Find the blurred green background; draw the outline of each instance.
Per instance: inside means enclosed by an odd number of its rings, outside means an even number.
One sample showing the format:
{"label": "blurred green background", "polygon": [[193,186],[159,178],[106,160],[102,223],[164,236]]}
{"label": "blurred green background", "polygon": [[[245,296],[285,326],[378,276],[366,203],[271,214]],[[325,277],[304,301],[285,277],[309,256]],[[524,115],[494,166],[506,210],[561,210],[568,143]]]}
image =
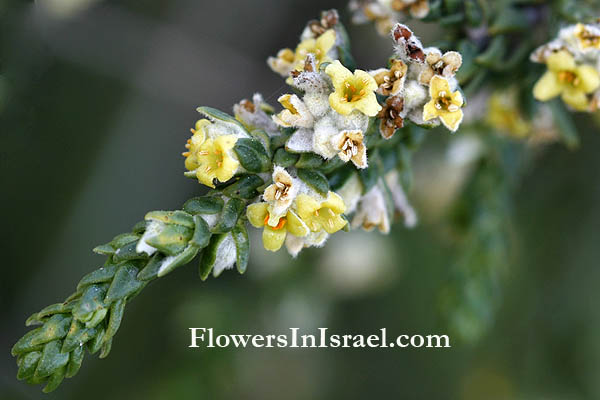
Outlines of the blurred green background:
{"label": "blurred green background", "polygon": [[[16,380],[16,365],[9,348],[29,329],[24,326],[26,316],[71,294],[80,277],[104,262],[90,250],[130,227],[152,209],[175,209],[203,189],[183,176],[182,148],[197,117],[195,106],[209,105],[229,111],[233,103],[260,90],[271,103],[286,90],[281,79],[269,70],[264,60],[282,47],[294,46],[305,22],[325,7],[345,10],[345,1],[287,0],[174,1],[158,0],[95,1],[50,0],[39,2],[0,3],[0,147],[2,276],[0,280],[1,328],[0,399],[246,399],[404,398],[409,399],[600,399],[600,312],[600,186],[599,131],[586,119],[578,120],[583,147],[574,153],[557,144],[545,149],[527,169],[514,198],[513,239],[498,312],[489,332],[477,341],[467,343],[452,339],[452,349],[189,349],[188,327],[213,327],[219,333],[275,334],[297,326],[306,332],[327,326],[332,333],[374,333],[385,326],[390,334],[441,334],[449,332],[439,305],[440,293],[450,281],[456,250],[448,236],[449,218],[428,208],[424,196],[413,196],[413,203],[421,215],[421,226],[408,231],[398,224],[390,236],[357,232],[336,235],[324,249],[305,250],[296,261],[284,253],[266,254],[255,236],[250,266],[244,277],[230,271],[217,280],[202,283],[193,264],[150,285],[129,307],[108,359],[88,356],[79,374],[50,395]],[[371,26],[349,27],[357,60],[365,70],[383,64],[390,52],[389,42],[376,36]],[[450,138],[433,131],[416,165],[427,167],[439,157]],[[416,24],[416,32],[432,40],[437,31]],[[434,180],[436,171],[421,176]]]}

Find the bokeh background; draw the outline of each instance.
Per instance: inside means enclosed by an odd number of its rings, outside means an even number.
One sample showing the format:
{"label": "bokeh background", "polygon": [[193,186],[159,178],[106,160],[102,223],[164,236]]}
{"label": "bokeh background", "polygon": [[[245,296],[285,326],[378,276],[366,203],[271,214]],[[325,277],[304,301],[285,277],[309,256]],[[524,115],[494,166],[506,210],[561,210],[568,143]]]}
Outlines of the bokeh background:
{"label": "bokeh background", "polygon": [[[416,161],[416,180],[411,199],[422,220],[416,229],[406,230],[399,223],[389,236],[356,232],[336,235],[323,249],[305,251],[295,260],[283,253],[267,254],[254,239],[251,263],[244,277],[232,271],[202,283],[193,264],[153,283],[129,307],[108,359],[88,355],[79,374],[48,395],[15,379],[17,368],[9,349],[28,329],[23,324],[28,315],[71,294],[80,277],[104,261],[90,249],[129,229],[151,209],[176,209],[188,198],[201,193],[200,185],[183,177],[181,151],[196,118],[197,105],[209,105],[229,111],[232,104],[260,90],[271,103],[286,90],[281,79],[269,70],[264,60],[281,48],[295,45],[303,25],[324,7],[340,9],[347,23],[344,0],[251,0],[203,1],[191,0],[47,0],[43,2],[0,2],[0,178],[2,269],[0,281],[0,399],[279,399],[382,398],[431,399],[600,399],[600,289],[600,133],[588,119],[577,120],[583,145],[574,152],[557,143],[540,152],[523,174],[512,204],[512,245],[507,253],[501,299],[485,334],[472,341],[453,340],[451,349],[189,349],[188,327],[212,327],[220,333],[277,333],[296,326],[307,332],[325,326],[333,333],[373,333],[385,326],[390,334],[449,333],[439,297],[451,281],[457,252],[448,236],[450,220],[438,193],[452,193],[464,171],[446,169],[440,161],[450,136],[432,131]],[[356,58],[364,69],[384,64],[390,52],[389,42],[376,36],[371,26],[349,27]],[[443,34],[430,26],[414,25],[426,42]]]}

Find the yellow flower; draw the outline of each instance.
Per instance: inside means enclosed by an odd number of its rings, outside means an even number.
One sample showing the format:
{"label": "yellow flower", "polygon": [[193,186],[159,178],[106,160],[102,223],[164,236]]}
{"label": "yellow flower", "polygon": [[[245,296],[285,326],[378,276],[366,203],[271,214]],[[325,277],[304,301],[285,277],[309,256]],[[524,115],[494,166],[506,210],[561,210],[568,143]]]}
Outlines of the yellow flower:
{"label": "yellow flower", "polygon": [[342,65],[338,59],[326,68],[325,72],[331,77],[335,91],[329,95],[329,100],[330,106],[340,114],[348,116],[355,108],[368,116],[375,116],[382,109],[378,103],[375,93],[378,87],[377,83],[373,77],[365,71],[359,70],[355,70],[354,74]]}
{"label": "yellow flower", "polygon": [[277,57],[269,57],[267,61],[268,64],[273,71],[280,74],[282,76],[287,77],[293,68],[295,58],[295,54],[292,50],[288,48],[284,48],[278,52]]}
{"label": "yellow flower", "polygon": [[394,59],[390,69],[382,69],[377,71],[373,76],[378,86],[378,92],[385,96],[398,95],[403,89],[408,67],[402,60]]}
{"label": "yellow flower", "polygon": [[283,127],[292,127],[290,126],[309,128],[314,125],[314,118],[305,104],[297,95],[286,94],[279,97],[278,102],[285,108],[278,114],[273,116],[274,122]]}
{"label": "yellow flower", "polygon": [[343,199],[337,194],[330,191],[325,201],[320,202],[316,199],[306,194],[301,194],[297,196],[296,201],[298,216],[307,224],[311,231],[316,232],[323,230],[330,234],[337,232],[345,226],[348,222],[340,215],[344,213],[346,208]]}
{"label": "yellow flower", "polygon": [[535,85],[533,91],[534,97],[538,100],[543,101],[547,101],[559,95],[565,103],[577,110],[584,111],[588,109],[589,103],[587,95],[596,90],[600,85],[600,75],[591,65],[577,65],[572,55],[566,51],[562,50],[548,56],[546,61],[548,70]]}
{"label": "yellow flower", "polygon": [[189,152],[183,153],[186,158],[185,165],[188,170],[192,171],[196,171],[196,175],[200,183],[213,188],[215,187],[213,181],[216,178],[219,182],[224,182],[232,178],[240,164],[231,154],[231,150],[237,141],[236,135],[223,135],[213,139],[206,139],[206,135],[204,131],[204,127],[211,122],[207,120],[201,120],[196,125],[196,129],[192,130],[194,134],[185,147],[189,147]]}
{"label": "yellow flower", "polygon": [[333,139],[339,158],[345,162],[352,161],[357,168],[362,169],[367,168],[367,148],[363,142],[364,136],[362,130],[347,130],[343,131]]}
{"label": "yellow flower", "polygon": [[463,119],[463,112],[461,108],[464,102],[462,95],[459,91],[451,92],[449,85],[448,80],[437,75],[431,79],[430,84],[429,91],[431,99],[424,107],[423,120],[426,121],[439,117],[443,124],[451,131],[456,131]]}
{"label": "yellow flower", "polygon": [[303,71],[306,58],[309,53],[314,55],[317,69],[322,62],[330,62],[331,60],[328,55],[335,43],[336,38],[336,34],[333,29],[329,29],[317,38],[316,39],[312,38],[304,40],[297,46],[294,57],[294,66],[297,71]]}
{"label": "yellow flower", "polygon": [[210,124],[210,121],[206,119],[196,121],[195,128],[190,129],[193,135],[187,142],[185,146],[188,151],[181,154],[186,158],[185,163],[185,167],[189,170],[195,170],[198,166],[198,161],[197,152],[200,146],[205,142],[206,136],[205,127]]}
{"label": "yellow flower", "polygon": [[276,251],[280,249],[284,242],[288,232],[298,237],[306,236],[309,232],[309,230],[305,223],[292,211],[288,211],[284,217],[279,218],[278,222],[274,227],[269,222],[270,217],[269,204],[262,202],[249,205],[247,209],[247,217],[249,221],[254,227],[259,228],[264,227],[262,238],[264,249],[271,251]]}
{"label": "yellow flower", "polygon": [[517,92],[513,89],[495,92],[489,99],[489,108],[487,117],[487,121],[494,127],[502,131],[507,133],[516,138],[523,138],[529,135],[531,131],[531,126],[524,118],[517,106]]}
{"label": "yellow flower", "polygon": [[580,47],[585,50],[588,49],[596,49],[600,50],[600,35],[597,28],[595,32],[590,29],[583,24],[578,23],[575,28],[574,34],[578,41]]}

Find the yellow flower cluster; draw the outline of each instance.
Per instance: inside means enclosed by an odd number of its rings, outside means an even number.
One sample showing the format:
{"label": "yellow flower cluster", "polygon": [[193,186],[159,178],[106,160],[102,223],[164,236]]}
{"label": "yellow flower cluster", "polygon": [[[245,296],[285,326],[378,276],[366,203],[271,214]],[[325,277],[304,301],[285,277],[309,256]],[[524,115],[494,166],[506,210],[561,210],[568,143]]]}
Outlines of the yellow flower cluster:
{"label": "yellow flower cluster", "polygon": [[214,180],[225,182],[232,178],[239,166],[239,161],[233,157],[231,152],[237,141],[236,135],[225,134],[212,139],[207,136],[206,128],[212,123],[208,119],[203,119],[198,121],[192,130],[193,136],[187,141],[186,148],[189,150],[181,154],[186,157],[185,166],[189,171],[195,171],[198,181],[203,184],[215,189]]}
{"label": "yellow flower cluster", "polygon": [[338,194],[330,191],[324,200],[305,194],[299,194],[291,207],[284,216],[279,217],[277,221],[272,221],[273,215],[271,211],[272,205],[265,202],[251,204],[247,209],[247,218],[252,225],[257,228],[264,228],[262,238],[264,248],[270,251],[278,251],[282,246],[288,233],[300,238],[305,237],[311,233],[325,232],[331,235],[343,228],[348,223],[342,215],[346,209],[344,202]]}
{"label": "yellow flower cluster", "polygon": [[364,114],[371,117],[375,116],[381,109],[376,97],[375,92],[378,88],[377,82],[371,75],[364,71],[360,70],[356,70],[352,73],[337,60],[331,64],[324,70],[331,78],[335,91],[329,95],[329,101],[332,108],[342,115],[348,115],[355,109],[360,111]]}
{"label": "yellow flower cluster", "polygon": [[562,50],[552,54],[546,58],[546,63],[548,70],[536,84],[533,90],[534,97],[541,101],[547,101],[560,95],[563,101],[574,109],[580,111],[586,111],[589,107],[589,103],[588,94],[592,93],[600,87],[600,75],[596,69],[590,65],[577,63],[572,55],[567,50]]}
{"label": "yellow flower cluster", "polygon": [[426,122],[439,117],[443,124],[451,131],[456,131],[463,119],[463,112],[461,108],[464,102],[463,97],[460,91],[451,92],[448,80],[436,74],[430,81],[429,91],[431,99],[424,107],[423,118]]}
{"label": "yellow flower cluster", "polygon": [[288,48],[283,49],[279,51],[276,57],[270,57],[267,61],[272,70],[285,77],[289,76],[292,71],[303,71],[306,58],[308,54],[314,54],[317,69],[321,63],[330,62],[332,61],[329,55],[334,47],[336,39],[336,33],[334,29],[329,29],[317,37],[308,38],[299,43],[295,51]]}

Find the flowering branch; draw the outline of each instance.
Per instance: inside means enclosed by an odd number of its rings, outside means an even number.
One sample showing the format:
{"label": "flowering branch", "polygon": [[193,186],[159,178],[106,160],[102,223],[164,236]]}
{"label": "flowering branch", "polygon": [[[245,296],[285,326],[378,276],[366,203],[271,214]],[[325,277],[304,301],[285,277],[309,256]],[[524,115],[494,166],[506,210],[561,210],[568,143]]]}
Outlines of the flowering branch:
{"label": "flowering branch", "polygon": [[[134,298],[148,283],[199,257],[199,273],[202,281],[234,267],[243,274],[250,256],[247,223],[261,230],[264,248],[276,252],[284,246],[294,258],[304,247],[322,247],[331,235],[359,227],[388,233],[395,216],[402,216],[407,227],[415,226],[417,217],[406,196],[411,180],[411,156],[431,128],[440,126],[455,133],[462,124],[484,124],[515,137],[533,137],[533,132],[547,131],[546,118],[538,122],[537,116],[547,114],[541,106],[531,113],[523,113],[521,88],[506,88],[504,77],[516,71],[533,47],[525,38],[514,47],[511,34],[524,38],[531,23],[542,19],[549,5],[535,1],[508,1],[495,8],[487,1],[368,0],[351,2],[357,19],[374,20],[379,30],[391,36],[394,51],[387,65],[370,72],[356,68],[347,34],[335,10],[323,12],[320,19],[308,22],[296,47],[283,49],[267,61],[272,70],[283,76],[291,91],[278,97],[279,112],[258,94],[233,106],[233,116],[209,107],[198,107],[202,118],[196,122],[185,148],[185,175],[210,189],[207,195],[188,200],[180,211],[150,213],[130,233],[121,235],[94,250],[108,257],[103,267],[83,277],[72,296],[29,317],[27,325],[42,325],[22,337],[11,350],[19,366],[18,378],[33,384],[46,383],[44,391],[55,390],[64,378],[76,375],[86,350],[107,357],[128,301]],[[540,101],[559,96],[574,110],[592,111],[598,108],[600,42],[597,25],[580,25],[561,31],[558,39],[534,52],[534,61],[547,63],[549,70],[534,87],[533,94]],[[456,40],[436,47],[425,47],[407,25],[397,22],[405,15],[437,22],[452,31]],[[567,113],[555,108],[554,116],[566,142],[576,144]],[[481,114],[466,107],[465,91],[476,99],[483,95],[488,117],[485,121],[472,119]],[[474,177],[475,192],[488,181],[491,171],[484,159]],[[472,232],[492,236],[503,229],[481,230],[490,227],[473,217]],[[481,207],[495,213],[498,192],[491,191]],[[535,69],[526,68],[526,77]],[[483,102],[473,100],[474,108]],[[491,88],[482,89],[488,80]]]}

